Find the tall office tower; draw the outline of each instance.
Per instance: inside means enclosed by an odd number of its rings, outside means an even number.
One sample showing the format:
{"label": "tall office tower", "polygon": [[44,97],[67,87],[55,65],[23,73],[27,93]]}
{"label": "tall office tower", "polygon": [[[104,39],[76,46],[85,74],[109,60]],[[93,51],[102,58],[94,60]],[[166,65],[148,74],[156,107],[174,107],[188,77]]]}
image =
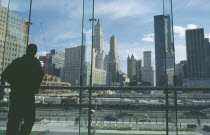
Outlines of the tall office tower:
{"label": "tall office tower", "polygon": [[142,67],[142,81],[148,83],[152,86],[154,86],[154,72],[153,68],[151,64],[151,53],[153,52],[149,51],[145,51],[144,54],[144,67]]}
{"label": "tall office tower", "polygon": [[174,67],[174,54],[172,40],[170,32],[170,18],[169,16],[159,15],[158,16],[154,16],[154,22],[155,40],[155,55],[156,73],[156,85],[159,86],[169,86],[173,85]]}
{"label": "tall office tower", "polygon": [[209,54],[208,52],[210,52],[210,46],[209,38],[205,38],[205,42],[207,49],[206,48],[207,51],[207,72],[208,76],[207,74],[208,78],[210,78],[210,53]]}
{"label": "tall office tower", "polygon": [[71,83],[71,85],[76,86],[74,85],[79,85],[80,79],[80,75],[81,59],[81,46],[77,46],[77,47],[70,48],[66,48],[65,51],[65,59],[63,71],[62,81]]}
{"label": "tall office tower", "polygon": [[184,79],[183,84],[184,87],[210,87],[210,78],[208,78],[209,71],[208,73],[209,65],[208,59],[209,57],[209,44],[209,40],[204,38],[204,30],[203,28],[199,28],[197,29],[193,29],[187,30],[185,31],[186,37],[186,42],[187,60],[187,77]]}
{"label": "tall office tower", "polygon": [[114,85],[119,84],[119,79],[120,65],[120,61],[119,56],[117,52],[117,40],[115,36],[113,36],[115,35],[111,36],[110,41],[110,49],[108,57],[109,56],[108,66],[109,64],[108,69],[108,70],[111,76],[112,84]]}
{"label": "tall office tower", "polygon": [[101,70],[105,69],[105,57],[106,55],[104,51],[104,42],[103,31],[102,27],[100,23],[100,20],[98,19],[97,23],[94,28],[94,37],[93,48],[94,48],[96,53],[95,58],[95,68],[99,69],[103,69]]}
{"label": "tall office tower", "polygon": [[64,65],[65,53],[61,51],[53,49],[49,54],[46,54],[46,56],[40,56],[39,59],[41,62],[42,60],[44,64],[43,69],[45,74],[53,75],[59,77],[61,77],[62,72]]}
{"label": "tall office tower", "polygon": [[97,23],[94,28],[94,41],[93,48],[95,48],[95,51],[103,51],[104,49],[104,42],[103,29],[101,24],[100,23],[100,19],[98,19]]}
{"label": "tall office tower", "polygon": [[[8,10],[8,9],[4,7],[0,6],[0,20],[1,18],[0,25],[0,52],[1,50],[0,59],[0,64],[1,62],[0,69],[0,73],[16,58],[20,57],[24,55],[26,50],[27,44],[28,35],[27,34],[28,30],[28,26],[26,22],[28,22],[28,20],[10,11],[9,13]],[[8,23],[7,20],[7,14],[8,16]],[[7,26],[7,31],[6,28],[6,24]],[[4,35],[6,35],[7,32],[7,36]]]}
{"label": "tall office tower", "polygon": [[133,85],[137,86],[138,85],[142,82],[141,68],[142,68],[141,64],[141,60],[136,60],[133,55],[133,53],[131,57],[129,56],[128,55],[127,62],[127,72],[128,76],[130,79],[130,84]]}
{"label": "tall office tower", "polygon": [[144,54],[144,67],[151,67],[152,66],[151,61],[151,53],[153,52],[149,51],[144,51],[143,56]]}
{"label": "tall office tower", "polygon": [[[0,4],[0,21],[1,19],[0,24],[0,64],[1,62],[0,67],[0,75],[3,70],[3,61],[4,49],[5,37],[6,31],[7,15],[8,11],[7,10],[9,9],[2,7]],[[0,2],[2,2],[1,0]]]}
{"label": "tall office tower", "polygon": [[190,78],[194,79],[203,78],[207,78],[207,54],[206,52],[207,48],[207,44],[205,44],[204,35],[204,29],[202,28],[198,28],[200,29],[194,29],[186,30],[186,41],[187,59],[187,77]]}
{"label": "tall office tower", "polygon": [[[62,81],[71,83],[73,86],[77,85],[77,87],[80,83],[80,78],[81,60],[81,46],[77,46],[77,47],[70,48],[66,48],[65,51],[65,59],[63,71]],[[90,82],[89,77],[90,69],[90,64],[87,59],[88,57],[89,59],[89,55],[91,52],[92,51],[88,48],[84,46],[83,47],[83,53],[84,59],[86,59],[83,64],[83,76],[82,74],[83,80],[83,85],[89,85]],[[95,85],[106,85],[106,72],[105,70],[93,68],[92,71],[92,84]],[[93,56],[97,54],[95,53],[94,53]],[[94,60],[94,57],[93,58]],[[94,66],[94,63],[93,64]]]}

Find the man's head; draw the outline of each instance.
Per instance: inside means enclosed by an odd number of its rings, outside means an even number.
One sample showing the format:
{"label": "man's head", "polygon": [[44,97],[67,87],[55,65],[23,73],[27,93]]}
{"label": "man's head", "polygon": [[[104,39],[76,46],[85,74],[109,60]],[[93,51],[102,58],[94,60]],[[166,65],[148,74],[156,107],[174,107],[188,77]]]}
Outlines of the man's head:
{"label": "man's head", "polygon": [[37,45],[33,44],[29,44],[27,47],[26,52],[26,54],[31,56],[35,56],[37,51]]}

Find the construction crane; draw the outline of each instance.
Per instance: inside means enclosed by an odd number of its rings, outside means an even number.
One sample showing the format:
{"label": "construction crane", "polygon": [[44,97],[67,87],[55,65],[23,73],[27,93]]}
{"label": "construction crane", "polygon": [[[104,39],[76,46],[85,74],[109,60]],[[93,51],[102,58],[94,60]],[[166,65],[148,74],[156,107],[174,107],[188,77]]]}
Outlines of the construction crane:
{"label": "construction crane", "polygon": [[[43,39],[45,46],[47,53],[48,51],[47,42],[45,36],[43,26],[43,25],[40,21],[40,26],[42,33]],[[50,56],[46,55],[46,62],[45,71],[48,75],[49,71],[47,70],[49,69],[48,65],[50,64],[48,64],[49,60],[48,62],[49,58],[49,57]]]}

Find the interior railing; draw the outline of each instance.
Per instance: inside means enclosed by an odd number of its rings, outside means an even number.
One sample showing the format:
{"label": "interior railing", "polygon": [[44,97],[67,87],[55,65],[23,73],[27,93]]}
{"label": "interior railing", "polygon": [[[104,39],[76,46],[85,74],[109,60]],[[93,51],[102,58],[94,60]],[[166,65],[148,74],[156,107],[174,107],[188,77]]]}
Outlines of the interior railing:
{"label": "interior railing", "polygon": [[[175,124],[179,134],[200,134],[209,131],[210,119],[210,88],[194,88],[172,87],[75,87],[71,86],[67,87],[59,86],[40,86],[40,93],[36,95],[36,122],[33,129],[34,132],[58,132],[56,133],[65,132],[71,134],[92,134],[105,135],[111,134],[116,135],[117,133],[126,134],[167,134],[167,125],[170,132],[175,131],[170,126],[174,124],[169,119],[175,115],[171,115],[171,112],[175,112],[177,120]],[[0,128],[0,133],[5,131],[6,127],[8,102],[1,103]],[[170,103],[175,101],[170,99],[176,99],[177,106],[169,107]],[[176,92],[176,97],[171,97],[169,93]],[[0,88],[9,88],[9,86],[0,86]],[[168,112],[168,119],[165,117]],[[8,95],[4,96],[8,98]]]}

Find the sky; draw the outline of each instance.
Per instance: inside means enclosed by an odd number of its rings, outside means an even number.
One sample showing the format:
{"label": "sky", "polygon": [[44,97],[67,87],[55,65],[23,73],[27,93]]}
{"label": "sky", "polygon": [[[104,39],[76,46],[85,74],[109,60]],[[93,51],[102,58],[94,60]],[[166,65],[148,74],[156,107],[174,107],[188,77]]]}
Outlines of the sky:
{"label": "sky", "polygon": [[[118,43],[118,51],[121,63],[121,68],[123,72],[127,72],[127,56],[133,54],[135,58],[143,60],[143,51],[152,51],[152,62],[155,66],[154,55],[155,57],[154,46],[154,16],[163,14],[163,9],[162,0],[95,0],[95,18],[100,18],[101,24],[103,28],[104,40],[104,46],[106,54],[108,55],[110,38],[113,34],[117,37]],[[63,51],[67,48],[69,48],[81,45],[82,21],[83,9],[82,0],[33,0],[31,21],[32,23],[30,33],[30,41],[37,44],[39,48],[39,54],[44,55],[52,49],[57,49]],[[185,29],[204,28],[206,37],[210,37],[210,0],[173,0],[174,30],[176,59],[175,57],[176,63],[182,60],[186,60]],[[11,0],[11,5],[10,9],[24,17],[28,17],[29,5],[29,0]],[[90,33],[91,23],[89,20],[92,14],[92,0],[85,0],[85,11],[84,30]]]}

